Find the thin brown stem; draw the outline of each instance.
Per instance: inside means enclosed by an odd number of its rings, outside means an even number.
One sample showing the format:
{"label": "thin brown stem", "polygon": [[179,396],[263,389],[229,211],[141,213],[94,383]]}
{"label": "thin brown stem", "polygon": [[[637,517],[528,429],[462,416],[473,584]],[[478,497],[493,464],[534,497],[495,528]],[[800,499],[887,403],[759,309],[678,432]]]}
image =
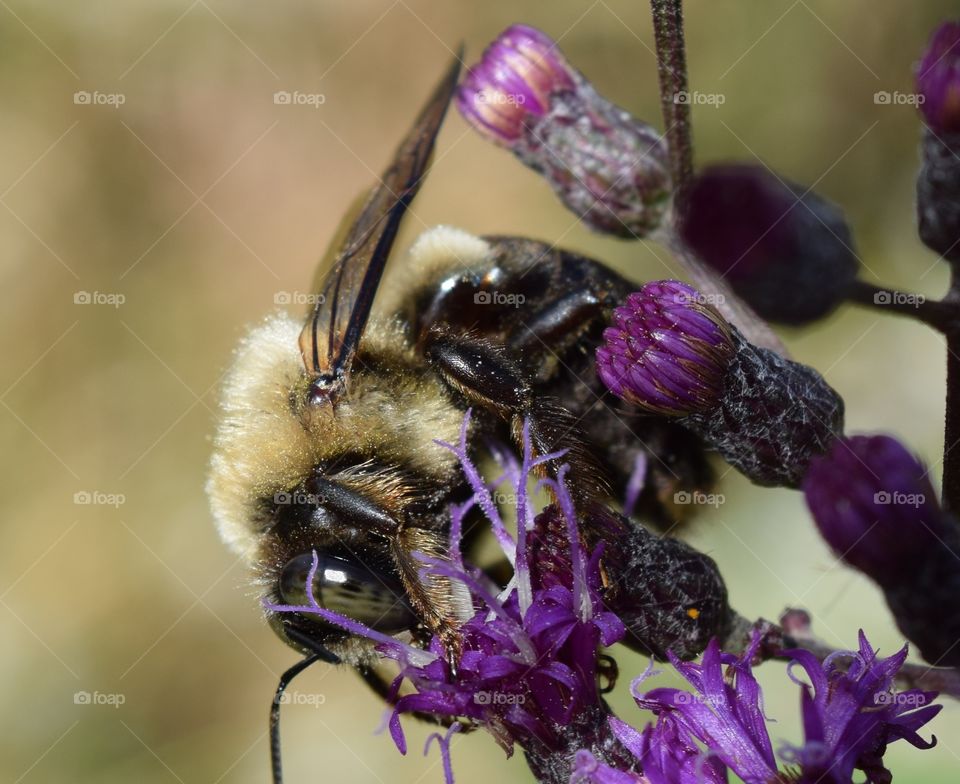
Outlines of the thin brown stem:
{"label": "thin brown stem", "polygon": [[693,174],[693,148],[690,118],[690,103],[685,99],[687,95],[687,73],[682,10],[682,0],[651,0],[658,66],[661,107],[668,145],[675,204],[680,202]]}
{"label": "thin brown stem", "polygon": [[[954,515],[960,514],[960,384],[960,317],[956,317],[949,329],[945,331],[947,352],[947,372],[942,487],[944,507]],[[952,264],[951,289],[942,303],[951,307],[957,314],[960,310],[960,265]]]}

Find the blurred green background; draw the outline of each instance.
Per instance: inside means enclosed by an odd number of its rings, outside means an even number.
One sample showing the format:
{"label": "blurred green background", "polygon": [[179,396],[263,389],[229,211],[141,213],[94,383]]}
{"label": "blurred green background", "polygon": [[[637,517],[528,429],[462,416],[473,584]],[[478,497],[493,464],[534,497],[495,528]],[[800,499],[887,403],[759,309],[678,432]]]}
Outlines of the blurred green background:
{"label": "blurred green background", "polygon": [[[382,166],[457,42],[466,40],[469,62],[506,25],[520,20],[544,28],[607,96],[660,126],[647,3],[620,0],[480,3],[431,0],[297,1],[257,4],[219,0],[79,3],[0,1],[0,215],[2,326],[3,545],[0,549],[0,696],[6,721],[0,739],[0,780],[11,782],[266,782],[266,711],[278,674],[295,660],[263,623],[243,569],[217,540],[203,492],[218,382],[244,326],[272,310],[278,291],[304,291],[342,210]],[[687,5],[692,90],[725,95],[724,105],[694,107],[698,160],[759,159],[845,205],[870,277],[935,296],[945,288],[945,271],[915,238],[912,208],[919,125],[912,106],[875,103],[875,92],[911,92],[911,68],[935,23],[957,9],[954,2],[873,0],[698,0]],[[731,473],[723,482],[726,505],[703,512],[690,537],[720,562],[740,613],[774,618],[788,604],[812,610],[817,633],[836,646],[851,647],[861,626],[886,654],[903,644],[875,588],[834,561],[815,535],[798,493],[759,490]],[[810,330],[782,334],[796,357],[818,367],[847,400],[849,429],[893,431],[931,463],[939,461],[944,383],[942,339],[922,327],[850,307]],[[676,269],[661,248],[595,237],[576,224],[537,177],[473,135],[454,112],[439,141],[441,158],[415,209],[419,220],[486,232],[529,234],[606,260],[642,280]],[[287,781],[442,782],[438,755],[420,756],[425,729],[409,722],[410,754],[402,758],[378,728],[383,707],[350,673],[317,666],[296,685],[303,699],[284,715]],[[960,708],[950,702],[932,727],[941,744],[927,753],[896,743],[888,757],[898,782],[956,782],[960,768]],[[506,760],[490,739],[476,735],[454,739],[454,764],[460,783],[531,779],[521,759]],[[778,664],[761,669],[774,740],[799,740],[798,693]],[[644,722],[624,690],[645,662],[624,652],[616,705],[624,718]],[[276,105],[277,90],[324,95],[323,105]],[[426,226],[411,218],[402,245]]]}

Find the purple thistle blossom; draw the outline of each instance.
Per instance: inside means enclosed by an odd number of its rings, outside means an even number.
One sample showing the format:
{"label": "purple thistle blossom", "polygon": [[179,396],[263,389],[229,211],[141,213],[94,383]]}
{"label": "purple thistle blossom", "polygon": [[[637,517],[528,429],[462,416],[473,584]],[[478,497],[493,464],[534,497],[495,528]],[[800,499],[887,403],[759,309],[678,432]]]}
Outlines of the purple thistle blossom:
{"label": "purple thistle blossom", "polygon": [[603,383],[616,395],[653,414],[675,417],[720,453],[722,457],[756,483],[768,486],[799,486],[813,456],[822,452],[842,433],[844,402],[814,369],[791,361],[768,349],[752,345],[735,327],[728,323],[705,295],[678,280],[648,282],[613,311],[613,325],[604,331],[602,345],[596,349],[596,371]]}
{"label": "purple thistle blossom", "polygon": [[[861,630],[858,652],[838,652],[821,663],[812,652],[800,650],[786,652],[806,672],[811,684],[800,684],[805,739],[802,747],[783,746],[779,756],[790,766],[785,772],[778,769],[766,723],[759,684],[753,676],[751,662],[763,638],[757,633],[742,656],[721,653],[718,642],[710,642],[700,665],[671,658],[673,666],[694,688],[693,693],[674,688],[657,688],[642,694],[637,690],[649,671],[634,682],[633,691],[639,707],[655,712],[658,721],[639,733],[616,719],[609,719],[615,735],[640,761],[651,784],[695,784],[726,781],[726,768],[749,784],[774,784],[778,782],[804,784],[850,784],[855,770],[864,771],[870,784],[887,784],[891,777],[881,761],[888,744],[902,738],[921,750],[931,748],[936,740],[924,741],[918,733],[943,707],[931,704],[937,693],[913,689],[896,693],[893,679],[906,659],[906,647],[889,658],[879,659]],[[849,668],[840,667],[838,661],[851,658]],[[708,751],[697,754],[698,743],[705,745]]]}

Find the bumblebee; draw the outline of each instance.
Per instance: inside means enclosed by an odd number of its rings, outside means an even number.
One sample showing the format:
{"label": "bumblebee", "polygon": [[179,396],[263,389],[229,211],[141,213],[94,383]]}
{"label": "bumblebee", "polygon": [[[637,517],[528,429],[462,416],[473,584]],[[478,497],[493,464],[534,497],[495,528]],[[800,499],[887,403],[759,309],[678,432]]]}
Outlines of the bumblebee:
{"label": "bumblebee", "polygon": [[[481,238],[447,226],[429,230],[384,274],[399,227],[427,172],[434,143],[458,80],[459,57],[435,89],[383,176],[346,222],[321,269],[313,304],[304,324],[285,314],[271,316],[243,339],[226,379],[208,489],[216,524],[225,542],[249,564],[265,601],[296,604],[303,598],[314,551],[320,559],[312,590],[319,603],[384,633],[406,635],[416,645],[438,634],[455,660],[458,626],[475,612],[463,585],[441,577],[421,578],[414,551],[444,559],[449,554],[449,505],[470,496],[455,457],[434,441],[457,442],[466,410],[473,409],[467,441],[477,453],[490,441],[518,445],[525,420],[534,449],[541,454],[566,448],[571,491],[580,508],[621,497],[637,465],[647,466],[639,513],[664,527],[678,519],[674,493],[708,486],[711,472],[697,438],[681,428],[630,409],[604,390],[593,369],[593,355],[611,310],[637,287],[599,262],[533,240],[499,236]],[[285,613],[267,615],[278,636],[307,657],[283,676],[277,697],[292,676],[316,659],[350,663],[383,695],[387,684],[375,671],[376,656],[369,642],[313,619]],[[279,750],[274,743],[274,773],[279,781]]]}

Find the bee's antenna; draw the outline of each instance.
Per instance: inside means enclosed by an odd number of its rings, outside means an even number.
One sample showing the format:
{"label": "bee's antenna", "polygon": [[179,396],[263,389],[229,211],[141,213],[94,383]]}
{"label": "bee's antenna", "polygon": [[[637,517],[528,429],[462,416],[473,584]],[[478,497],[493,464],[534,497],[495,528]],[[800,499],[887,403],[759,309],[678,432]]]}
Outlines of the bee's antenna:
{"label": "bee's antenna", "polygon": [[313,652],[292,666],[281,675],[271,706],[269,727],[271,756],[271,767],[273,784],[282,784],[283,780],[281,758],[280,735],[280,707],[282,696],[292,680],[299,674],[316,662],[321,661],[336,664],[340,663],[340,658],[324,647],[307,637],[288,628],[286,632],[292,639],[308,648]]}

